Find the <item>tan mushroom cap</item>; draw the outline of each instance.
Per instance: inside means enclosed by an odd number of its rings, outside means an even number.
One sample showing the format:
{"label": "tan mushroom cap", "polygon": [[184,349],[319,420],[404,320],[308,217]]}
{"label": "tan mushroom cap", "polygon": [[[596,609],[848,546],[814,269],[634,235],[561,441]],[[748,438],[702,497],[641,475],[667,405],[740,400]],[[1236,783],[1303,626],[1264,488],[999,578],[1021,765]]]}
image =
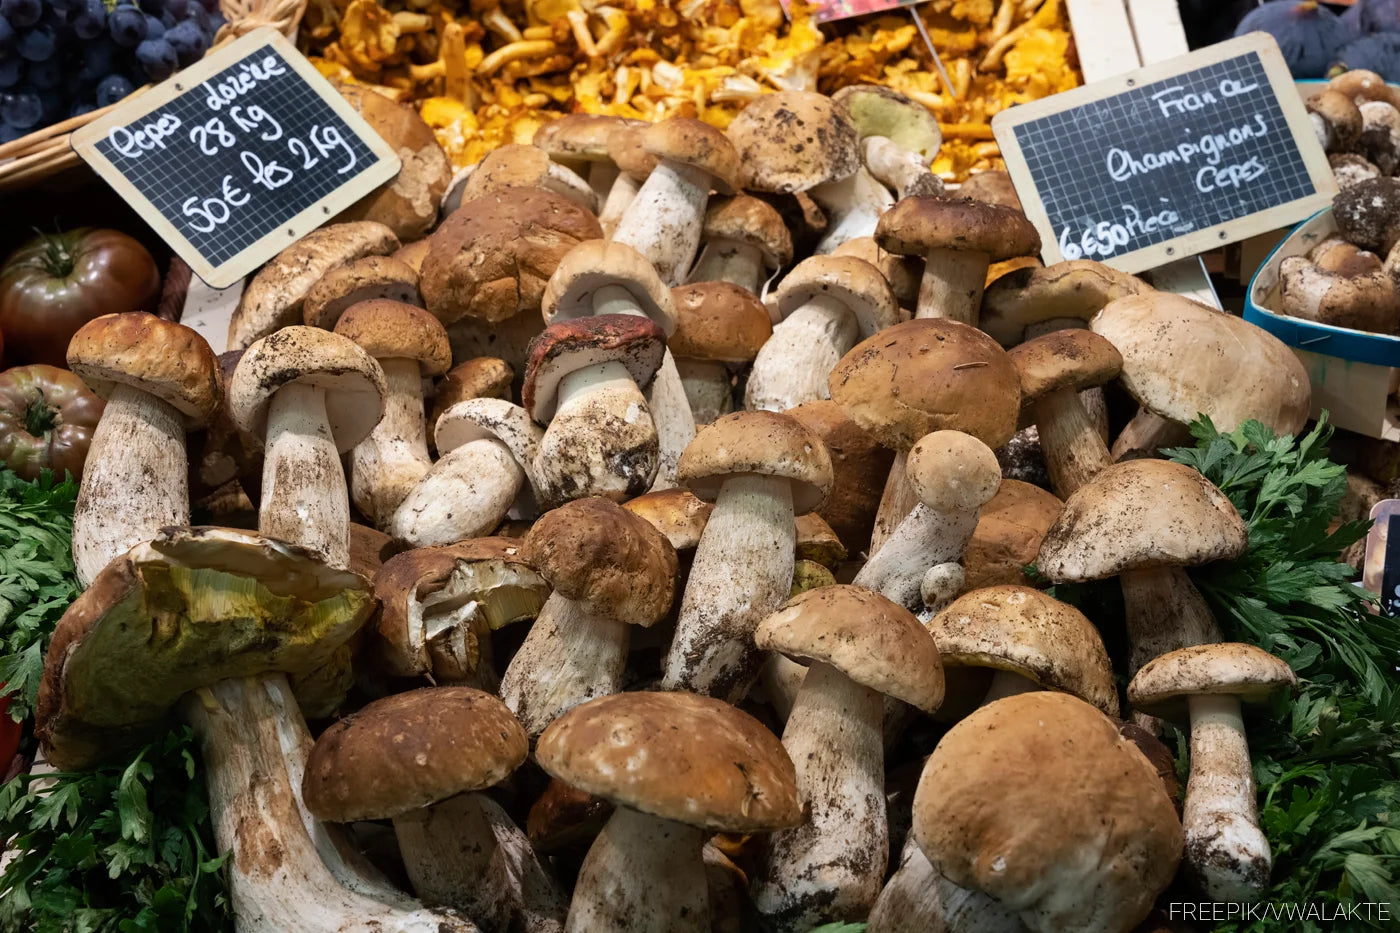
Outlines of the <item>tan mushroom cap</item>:
{"label": "tan mushroom cap", "polygon": [[476,398],[492,398],[509,399],[515,371],[506,361],[493,357],[474,357],[454,366],[444,374],[435,387],[432,410],[429,419],[429,424],[435,424],[442,413],[458,402]]}
{"label": "tan mushroom cap", "polygon": [[804,403],[786,412],[809,429],[826,445],[833,464],[833,488],[820,513],[840,537],[849,552],[861,551],[868,545],[870,533],[893,458],[893,451],[879,444],[873,436],[845,414],[840,405],[828,399]]}
{"label": "tan mushroom cap", "polygon": [[793,259],[793,246],[790,232],[779,213],[763,200],[746,195],[741,194],[712,201],[707,208],[703,229],[703,237],[707,240],[735,240],[752,246],[762,253],[769,269],[777,269],[787,265]]}
{"label": "tan mushroom cap", "polygon": [[654,170],[659,160],[644,149],[642,142],[643,133],[647,130],[650,124],[643,123],[621,127],[610,137],[607,147],[609,156],[623,173],[637,180],[643,180]]}
{"label": "tan mushroom cap", "polygon": [[676,358],[738,364],[751,362],[772,334],[772,325],[769,313],[763,302],[746,289],[728,282],[712,281],[678,286],[670,291],[676,314],[676,327],[668,340],[668,347]]}
{"label": "tan mushroom cap", "polygon": [[670,117],[652,125],[641,132],[641,145],[645,152],[660,160],[679,162],[705,171],[711,178],[713,187],[722,194],[728,194],[741,187],[739,158],[734,146],[723,132],[697,119],[685,117]]}
{"label": "tan mushroom cap", "polygon": [[1272,334],[1235,316],[1211,309],[1172,293],[1153,293],[1120,298],[1107,305],[1090,321],[1091,330],[1109,340],[1123,355],[1123,368],[1118,380],[1139,404],[1168,419],[1187,424],[1205,412],[1221,431],[1233,431],[1246,420],[1257,419],[1279,433],[1297,433],[1307,421],[1312,404],[1309,374],[1292,350]]}
{"label": "tan mushroom cap", "polygon": [[1047,266],[1030,266],[1002,275],[989,285],[984,293],[978,326],[1005,348],[1021,343],[1027,326],[1059,318],[1079,318],[1087,321],[1113,300],[1129,295],[1148,293],[1154,291],[1142,280],[1092,260],[1071,260]]}
{"label": "tan mushroom cap", "polygon": [[1174,462],[1150,459],[1121,462],[1105,469],[1069,497],[1060,516],[1043,539],[1037,562],[1039,571],[1054,582],[1078,582],[1108,578],[1130,569],[1196,565],[1240,556],[1248,545],[1246,523],[1223,493],[1193,468]]}
{"label": "tan mushroom cap", "polygon": [[219,362],[206,340],[192,328],[141,312],[102,315],[87,322],[72,336],[67,351],[67,367],[83,379],[96,394],[106,399],[117,385],[125,385],[155,396],[178,410],[187,429],[208,425],[216,416],[224,400]]}
{"label": "tan mushroom cap", "polygon": [[941,146],[942,134],[936,117],[928,108],[903,94],[882,85],[857,84],[843,87],[831,95],[834,101],[844,107],[861,138],[877,136],[887,137],[902,148],[918,154],[927,163],[932,162]]}
{"label": "tan mushroom cap", "polygon": [[305,325],[331,330],[348,307],[359,302],[376,299],[385,299],[412,305],[421,305],[418,287],[419,275],[409,264],[389,256],[367,256],[337,266],[329,270],[309,290],[303,303],[302,316]]}
{"label": "tan mushroom cap", "polygon": [[451,364],[451,351],[446,330],[437,318],[417,306],[384,299],[359,302],[349,307],[341,316],[334,329],[335,333],[351,338],[375,359],[403,358],[417,361],[424,376],[442,375]]}
{"label": "tan mushroom cap", "polygon": [[776,293],[779,312],[786,317],[817,296],[830,297],[845,306],[855,318],[862,338],[869,337],[900,322],[900,313],[897,301],[886,279],[876,266],[852,256],[816,255],[803,260],[784,277]]}
{"label": "tan mushroom cap", "polygon": [[839,180],[855,173],[860,166],[859,136],[845,109],[824,95],[801,91],[781,91],[762,95],[746,105],[725,131],[737,150],[745,188],[774,193],[791,193],[805,191],[822,183]]}
{"label": "tan mushroom cap", "polygon": [[807,560],[831,568],[835,567],[846,558],[848,551],[829,524],[816,511],[795,517],[796,538],[795,557],[799,560]]}
{"label": "tan mushroom cap", "polygon": [[1212,695],[1233,696],[1246,703],[1262,703],[1278,692],[1297,687],[1297,676],[1286,662],[1261,648],[1246,643],[1220,643],[1186,647],[1157,656],[1142,667],[1128,685],[1128,699],[1133,708],[1149,714],[1183,722],[1188,714],[1188,701],[1191,696]]}
{"label": "tan mushroom cap", "polygon": [[917,257],[905,257],[881,249],[873,237],[856,237],[839,244],[830,255],[837,256],[851,256],[868,262],[881,271],[900,305],[912,305],[916,302],[921,282],[923,261]]}
{"label": "tan mushroom cap", "polygon": [[957,191],[957,197],[971,199],[1020,211],[1024,210],[1009,173],[999,170],[990,170],[972,174],[961,184]]}
{"label": "tan mushroom cap", "polygon": [[697,547],[714,505],[700,499],[688,490],[676,487],[647,493],[632,499],[623,504],[623,508],[644,519],[664,535],[676,551],[692,550]]}
{"label": "tan mushroom cap", "polygon": [[581,242],[563,256],[546,286],[540,303],[545,323],[594,316],[593,297],[599,289],[614,286],[623,288],[633,297],[641,311],[658,324],[668,336],[676,330],[676,313],[670,292],[648,260],[633,248],[622,243],[601,239]]}
{"label": "tan mushroom cap", "polygon": [[1080,611],[1037,590],[1025,586],[1007,585],[969,591],[954,601],[927,623],[946,665],[983,667],[1015,673],[1046,689],[1070,693],[1090,703],[1109,716],[1118,716],[1118,696],[1110,660],[1098,630]]}
{"label": "tan mushroom cap", "polygon": [[382,368],[366,351],[347,337],[317,328],[291,325],[255,342],[243,354],[228,385],[228,411],[239,429],[260,439],[265,435],[268,407],[273,395],[283,387],[297,383],[325,389],[325,408],[333,438],[340,453],[346,453],[371,433],[382,417],[387,389]]}
{"label": "tan mushroom cap", "polygon": [[862,685],[931,713],[941,705],[944,694],[944,678],[937,645],[916,618],[905,608],[876,593],[854,585],[835,585],[815,588],[794,597],[759,623],[753,637],[759,649],[782,652],[800,663],[825,663]]}
{"label": "tan mushroom cap", "polygon": [[978,709],[943,735],[925,767],[913,800],[913,831],[918,844],[936,870],[958,885],[984,892],[1018,913],[1032,929],[1128,931],[1149,913],[1156,898],[1174,877],[1185,844],[1180,821],[1156,771],[1132,741],[1120,735],[1113,721],[1086,702],[1063,692],[1031,692],[1005,698]]}
{"label": "tan mushroom cap", "polygon": [[569,113],[542,125],[535,132],[532,144],[555,160],[598,162],[609,161],[608,142],[620,128],[627,126],[645,126],[645,122],[607,115],[582,113]]}
{"label": "tan mushroom cap", "polygon": [[1306,99],[1305,106],[1309,113],[1317,115],[1326,122],[1335,140],[1332,148],[1343,150],[1351,149],[1361,136],[1363,124],[1362,114],[1356,103],[1351,97],[1329,87]]}
{"label": "tan mushroom cap", "polygon": [[672,604],[677,574],[677,554],[667,538],[649,522],[605,498],[593,497],[571,501],[542,515],[525,536],[522,554],[560,594],[581,605],[589,614],[647,628],[665,616]]}
{"label": "tan mushroom cap", "polygon": [[924,195],[903,198],[881,216],[874,236],[882,248],[903,255],[924,255],[936,249],[962,250],[985,254],[990,262],[1039,253],[1041,247],[1039,233],[1020,210],[963,198],[950,198]]}
{"label": "tan mushroom cap", "polygon": [[796,825],[803,820],[794,768],[779,740],[753,717],[721,701],[684,692],[662,693],[632,692],[598,698],[576,706],[553,721],[539,738],[535,756],[546,773],[580,789],[650,815],[717,832],[767,832]]}
{"label": "tan mushroom cap", "polygon": [[1065,504],[1051,493],[1032,484],[1004,478],[995,496],[980,508],[978,523],[964,552],[962,562],[965,574],[965,586],[970,590],[1004,584],[1024,584],[1028,582],[1022,568],[1035,563],[1044,536],[1061,514]]}
{"label": "tan mushroom cap", "polygon": [[909,450],[905,475],[920,502],[937,512],[975,510],[993,498],[1001,484],[1001,471],[994,452],[977,438],[959,431],[941,430],[925,435]]}
{"label": "tan mushroom cap", "polygon": [[393,258],[406,264],[417,274],[421,273],[421,269],[431,244],[427,237],[403,245],[391,254]]}
{"label": "tan mushroom cap", "polygon": [[565,197],[590,211],[597,211],[597,197],[585,180],[552,159],[543,151],[531,145],[507,143],[494,149],[484,157],[463,185],[462,198],[464,203],[505,189],[525,187],[544,188]]}
{"label": "tan mushroom cap", "polygon": [[765,411],[746,411],[727,414],[701,428],[682,453],[678,463],[678,479],[702,499],[714,501],[727,477],[746,474],[790,480],[794,512],[799,515],[820,508],[832,486],[832,466],[826,446],[798,421],[784,414]]}
{"label": "tan mushroom cap", "polygon": [[854,421],[887,447],[906,451],[920,438],[936,430],[957,430],[970,434],[992,448],[1004,445],[1015,432],[1020,402],[1019,375],[1005,351],[983,332],[970,326],[946,320],[920,319],[897,324],[859,343],[838,362],[829,379],[830,395]]}
{"label": "tan mushroom cap", "polygon": [[530,342],[527,355],[527,368],[522,393],[522,405],[537,422],[546,423],[556,409],[559,380],[577,369],[603,362],[617,362],[626,368],[636,384],[643,388],[649,385],[660,367],[665,353],[665,336],[660,327],[650,319],[632,315],[606,314],[584,318],[560,320],[548,326]]}
{"label": "tan mushroom cap", "polygon": [[560,260],[579,242],[603,237],[595,216],[566,198],[540,188],[511,188],[465,203],[462,208],[450,215],[432,236],[428,255],[423,264],[420,287],[427,309],[447,325],[466,317],[493,324],[523,313],[537,313],[545,286]]}
{"label": "tan mushroom cap", "polygon": [[301,793],[308,810],[319,819],[336,822],[393,818],[463,793],[484,789],[500,783],[526,760],[529,740],[519,722],[502,701],[483,691],[461,686],[426,687],[378,699],[331,725],[320,735],[307,758]]}
{"label": "tan mushroom cap", "polygon": [[1057,391],[1065,389],[1079,390],[1105,384],[1117,376],[1122,366],[1122,356],[1108,340],[1084,329],[1066,329],[1045,334],[1012,348],[1008,353],[1020,375],[1023,405]]}

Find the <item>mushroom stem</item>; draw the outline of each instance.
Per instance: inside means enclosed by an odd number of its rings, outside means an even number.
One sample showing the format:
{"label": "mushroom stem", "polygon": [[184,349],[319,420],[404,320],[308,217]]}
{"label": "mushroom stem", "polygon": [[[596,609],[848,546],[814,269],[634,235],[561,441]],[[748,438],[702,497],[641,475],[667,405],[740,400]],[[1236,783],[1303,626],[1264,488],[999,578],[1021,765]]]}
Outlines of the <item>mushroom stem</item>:
{"label": "mushroom stem", "polygon": [[620,691],[627,658],[629,636],[628,625],[587,611],[580,604],[556,591],[550,596],[503,675],[500,694],[508,707],[515,713],[530,736],[537,737],[558,716],[586,700]]}
{"label": "mushroom stem", "polygon": [[932,249],[927,253],[915,315],[917,319],[942,318],[977,327],[979,313],[989,262],[986,254],[971,250],[943,249]]}
{"label": "mushroom stem", "polygon": [[1223,642],[1224,637],[1204,599],[1181,567],[1159,567],[1123,571],[1119,578],[1123,593],[1127,632],[1130,644],[1130,674],[1135,674],[1147,662],[1158,656],[1185,647]]}
{"label": "mushroom stem", "polygon": [[620,220],[640,190],[641,183],[630,175],[622,173],[617,178],[608,192],[598,216],[599,223],[606,239],[612,239]]}
{"label": "mushroom stem", "polygon": [[1030,679],[1006,670],[997,669],[993,674],[991,682],[980,704],[984,706],[1001,699],[1019,694],[1037,691],[1041,688]]}
{"label": "mushroom stem", "polygon": [[749,410],[785,411],[804,403],[830,398],[828,379],[833,368],[858,340],[859,332],[855,317],[842,302],[828,295],[817,294],[811,298],[773,328],[772,336],[764,343],[756,357],[746,385],[745,407]]}
{"label": "mushroom stem", "polygon": [[702,854],[705,835],[704,830],[618,806],[590,848],[579,873],[565,927],[566,933],[594,933],[625,930],[629,933],[710,933],[709,895]]}
{"label": "mushroom stem", "polygon": [[544,434],[534,465],[544,497],[554,504],[597,494],[620,501],[643,493],[657,475],[658,434],[645,398],[627,369],[621,363],[609,361],[580,368],[559,380],[557,409]]}
{"label": "mushroom stem", "polygon": [[786,480],[751,474],[730,476],[723,483],[696,551],[681,605],[675,635],[664,666],[662,690],[685,690],[734,702],[743,697],[758,672],[762,658],[753,646],[753,633],[759,621],[786,601],[794,570],[795,525],[791,490]]}
{"label": "mushroom stem", "polygon": [[1154,457],[1158,448],[1189,443],[1190,439],[1189,428],[1155,414],[1142,407],[1120,433],[1111,448],[1111,456],[1115,462],[1129,458],[1136,453]]}
{"label": "mushroom stem", "polygon": [[396,539],[415,548],[442,545],[488,534],[498,527],[519,495],[525,481],[525,474],[505,444],[493,438],[482,438],[470,441],[445,453],[407,494],[390,517],[385,529]]}
{"label": "mushroom stem", "polygon": [[733,395],[730,371],[725,363],[705,360],[676,360],[677,371],[696,426],[710,423],[733,410]]}
{"label": "mushroom stem", "polygon": [[177,410],[165,401],[131,386],[115,385],[91,441],[74,510],[72,540],[73,559],[80,582],[86,587],[109,562],[139,543],[152,539],[162,527],[189,524],[188,467],[184,430]]}
{"label": "mushroom stem", "polygon": [[730,239],[711,239],[705,244],[696,263],[687,278],[688,283],[715,281],[729,282],[757,295],[765,280],[767,271],[761,250],[753,245]]}
{"label": "mushroom stem", "polygon": [[619,220],[611,239],[634,248],[652,263],[661,279],[669,286],[679,285],[693,263],[698,249],[710,187],[710,177],[702,169],[672,160],[662,160],[647,178]]}
{"label": "mushroom stem", "polygon": [[1257,901],[1268,886],[1271,864],[1270,846],[1259,825],[1251,760],[1238,697],[1227,695],[1195,695],[1188,697],[1190,724],[1190,768],[1183,813],[1186,858],[1208,896],[1216,901],[1233,903]]}
{"label": "mushroom stem", "polygon": [[868,555],[874,557],[899,525],[919,502],[905,475],[908,451],[900,450],[895,453],[874,521]]}
{"label": "mushroom stem", "polygon": [[752,889],[754,903],[769,929],[804,932],[821,923],[862,918],[877,898],[887,863],[888,830],[883,783],[882,696],[824,663],[810,664],[783,732],[782,741],[795,765],[798,789],[808,810],[808,819],[798,827],[773,834]]}
{"label": "mushroom stem", "polygon": [[1026,933],[1026,929],[1015,912],[985,894],[958,886],[936,871],[918,846],[911,832],[903,849],[900,866],[881,892],[868,918],[867,933],[901,933],[912,930],[941,930],[950,933]]}
{"label": "mushroom stem", "polygon": [[882,185],[862,166],[856,172],[844,179],[819,185],[810,190],[809,194],[828,215],[828,227],[826,233],[815,249],[816,254],[830,253],[843,243],[854,238],[872,236],[882,213],[894,204],[894,199],[890,192]]}
{"label": "mushroom stem", "polygon": [[930,171],[928,166],[919,154],[901,146],[886,137],[872,136],[862,140],[863,161],[870,174],[884,185],[895,190],[900,199],[912,196],[943,194],[944,188],[941,179]]}
{"label": "mushroom stem", "polygon": [[792,660],[780,652],[769,652],[762,669],[761,676],[762,689],[769,704],[777,714],[779,720],[785,723],[790,715],[807,672],[806,666]]}
{"label": "mushroom stem", "polygon": [[427,444],[422,385],[423,379],[418,361],[410,359],[391,358],[378,360],[385,374],[387,388],[384,416],[367,438],[356,445],[351,455],[351,492],[355,505],[379,527],[384,528],[399,505],[432,466]]}
{"label": "mushroom stem", "polygon": [[278,389],[268,405],[259,523],[260,534],[306,546],[334,568],[347,568],[349,559],[349,508],[345,477],[326,413],[324,388],[294,383]]}
{"label": "mushroom stem", "polygon": [[604,205],[620,175],[620,171],[612,161],[593,161],[588,165],[586,176],[589,185],[595,194],[597,205]]}
{"label": "mushroom stem", "polygon": [[913,611],[922,607],[922,582],[927,569],[937,564],[959,560],[977,524],[978,509],[941,512],[919,502],[879,549],[870,558],[853,579],[853,584],[881,594],[892,601]]}
{"label": "mushroom stem", "polygon": [[1064,499],[1112,463],[1109,450],[1075,390],[1067,388],[1048,393],[1033,404],[1033,411],[1048,472],[1056,495]]}

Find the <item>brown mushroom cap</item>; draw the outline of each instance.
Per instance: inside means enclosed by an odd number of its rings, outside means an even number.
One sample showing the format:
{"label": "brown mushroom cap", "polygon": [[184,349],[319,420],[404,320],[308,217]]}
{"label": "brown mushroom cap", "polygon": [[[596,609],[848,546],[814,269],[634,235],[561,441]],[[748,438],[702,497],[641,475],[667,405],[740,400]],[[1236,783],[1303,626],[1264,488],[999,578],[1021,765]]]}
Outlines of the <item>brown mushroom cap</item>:
{"label": "brown mushroom cap", "polygon": [[1360,248],[1337,235],[1325,239],[1309,251],[1307,255],[1319,268],[1325,271],[1350,276],[1367,274],[1382,271],[1384,264],[1382,259],[1374,253]]}
{"label": "brown mushroom cap", "polygon": [[937,119],[928,108],[905,95],[883,85],[855,84],[844,86],[832,95],[832,99],[846,110],[860,137],[880,136],[888,138],[903,149],[916,153],[927,163],[932,162],[942,144],[942,135]]}
{"label": "brown mushroom cap", "polygon": [[831,252],[831,256],[851,256],[865,261],[876,267],[885,278],[897,300],[903,306],[912,306],[916,303],[921,281],[923,262],[919,257],[905,257],[881,249],[873,237],[855,237],[842,243]]}
{"label": "brown mushroom cap", "polygon": [[1346,190],[1359,183],[1380,177],[1381,173],[1379,168],[1362,155],[1350,152],[1329,154],[1328,160],[1334,179],[1342,190]]}
{"label": "brown mushroom cap", "polygon": [[625,367],[640,388],[649,385],[661,364],[665,350],[665,336],[660,327],[650,319],[631,315],[610,314],[559,321],[546,327],[530,344],[522,401],[532,418],[544,424],[552,417],[556,406],[559,381],[566,375],[585,367],[604,362],[617,362]]}
{"label": "brown mushroom cap", "polygon": [[642,143],[643,134],[651,124],[640,123],[619,128],[609,139],[607,147],[609,156],[623,173],[637,180],[643,180],[654,170],[659,160],[644,149]]}
{"label": "brown mushroom cap", "polygon": [[1385,255],[1400,238],[1400,179],[1381,176],[1352,185],[1342,190],[1333,200],[1333,216],[1342,235],[1349,241],[1361,247]]}
{"label": "brown mushroom cap", "polygon": [[609,160],[608,145],[611,138],[621,128],[627,126],[645,126],[645,122],[607,115],[582,113],[569,113],[542,125],[535,132],[532,144],[555,160],[598,162]]}
{"label": "brown mushroom cap", "polygon": [[678,479],[702,499],[714,502],[725,479],[733,475],[751,474],[790,480],[794,512],[799,515],[820,508],[832,486],[832,465],[825,445],[801,424],[786,414],[764,411],[745,411],[728,414],[701,428],[682,453],[677,466]]}
{"label": "brown mushroom cap", "polygon": [[846,307],[856,320],[862,337],[869,337],[901,321],[899,307],[890,286],[878,268],[863,260],[851,256],[817,255],[803,260],[784,277],[776,293],[779,312],[785,317],[817,296],[830,297]]}
{"label": "brown mushroom cap", "polygon": [[584,180],[553,160],[542,150],[531,145],[508,143],[494,149],[483,158],[463,185],[461,195],[465,203],[509,188],[534,187],[550,190],[572,200],[591,211],[597,209],[597,197]]}
{"label": "brown mushroom cap", "polygon": [[1363,69],[1350,69],[1330,79],[1327,88],[1339,92],[1358,102],[1376,100],[1388,102],[1400,108],[1400,90],[1391,87],[1383,77],[1372,71]]}
{"label": "brown mushroom cap", "polygon": [[1011,479],[1003,479],[995,496],[980,508],[978,524],[963,554],[966,589],[971,590],[1003,584],[1024,584],[1028,582],[1022,568],[1035,563],[1044,536],[1062,512],[1064,503],[1049,492],[1031,484]]}
{"label": "brown mushroom cap", "polygon": [[142,312],[102,315],[87,322],[71,338],[67,352],[67,367],[82,378],[97,395],[106,399],[117,385],[125,385],[155,396],[178,410],[187,429],[210,425],[218,412],[223,400],[219,362],[205,338],[189,327]]}
{"label": "brown mushroom cap", "polygon": [[965,250],[987,255],[989,262],[999,262],[1013,257],[1037,254],[1041,247],[1039,235],[1024,214],[1014,209],[963,198],[951,198],[924,195],[903,198],[881,216],[874,237],[883,249],[903,255],[925,255],[936,249]]}
{"label": "brown mushroom cap", "polygon": [[778,739],[753,717],[719,700],[686,693],[633,692],[610,695],[580,704],[553,721],[539,738],[535,756],[546,773],[580,789],[644,813],[717,832],[766,832],[797,825],[803,819],[793,764]]}
{"label": "brown mushroom cap", "polygon": [[748,244],[761,252],[769,269],[778,269],[792,261],[793,246],[790,232],[779,213],[766,202],[747,195],[740,194],[736,196],[712,200],[707,208],[702,235],[707,240],[733,240]]}
{"label": "brown mushroom cap", "polygon": [[1160,655],[1143,666],[1128,685],[1128,699],[1134,709],[1184,723],[1188,712],[1187,701],[1193,695],[1221,695],[1234,696],[1244,703],[1262,703],[1278,692],[1296,688],[1297,676],[1285,661],[1256,646],[1242,642],[1190,646]]}
{"label": "brown mushroom cap", "polygon": [[458,402],[476,398],[492,398],[509,399],[512,383],[515,377],[514,369],[506,361],[493,357],[474,357],[463,362],[447,371],[436,384],[429,424],[435,424],[443,412]]}
{"label": "brown mushroom cap", "polygon": [[846,558],[847,550],[828,523],[816,511],[795,517],[796,542],[795,547],[795,556],[799,561],[803,560],[833,568]]}
{"label": "brown mushroom cap", "polygon": [[804,403],[785,412],[806,427],[826,445],[833,465],[833,484],[831,492],[819,513],[831,526],[849,552],[855,553],[866,548],[885,483],[893,458],[893,451],[879,444],[874,437],[846,415],[840,405],[828,399]]}
{"label": "brown mushroom cap", "polygon": [[1013,672],[1047,689],[1070,693],[1090,703],[1109,716],[1118,716],[1118,696],[1111,663],[1097,629],[1078,609],[1026,586],[1007,585],[974,590],[958,598],[927,623],[946,665],[985,667]]}
{"label": "brown mushroom cap", "polygon": [[670,291],[676,314],[676,328],[668,340],[668,347],[676,358],[738,364],[752,361],[772,333],[772,323],[767,309],[760,300],[746,289],[728,282],[712,281],[678,286]]}
{"label": "brown mushroom cap", "polygon": [[562,257],[579,242],[603,237],[596,217],[566,198],[540,188],[510,188],[466,203],[435,231],[422,270],[420,286],[427,309],[447,325],[466,317],[485,322],[500,322],[521,313],[537,312],[546,284]]}
{"label": "brown mushroom cap", "polygon": [[761,650],[778,651],[801,663],[825,663],[858,683],[932,713],[944,699],[943,672],[936,643],[910,612],[877,593],[852,585],[833,585],[809,590],[791,599],[758,624],[753,641]]}
{"label": "brown mushroom cap", "polygon": [[1092,260],[1070,260],[1046,267],[1031,266],[1015,270],[999,277],[988,286],[983,297],[979,326],[1005,348],[1022,342],[1027,326],[1058,318],[1080,318],[1087,321],[1111,301],[1125,296],[1153,292],[1142,280]]}
{"label": "brown mushroom cap", "polygon": [[1355,101],[1347,95],[1329,88],[1322,91],[1305,100],[1306,110],[1324,120],[1334,140],[1331,150],[1350,150],[1359,139],[1362,131],[1362,115]]}
{"label": "brown mushroom cap", "polygon": [[960,430],[994,448],[1005,444],[1015,432],[1020,402],[1019,376],[1008,356],[990,337],[973,327],[946,320],[920,319],[897,324],[859,343],[840,360],[830,375],[831,396],[855,422],[886,446],[907,451],[920,438],[934,430]]}
{"label": "brown mushroom cap", "polygon": [[343,312],[353,304],[374,299],[385,299],[412,305],[421,305],[418,288],[418,274],[409,264],[390,256],[366,256],[337,266],[327,271],[307,292],[302,309],[302,321],[309,326],[333,329]]}
{"label": "brown mushroom cap", "polygon": [[676,314],[670,291],[647,259],[629,245],[596,238],[580,243],[563,256],[546,285],[541,301],[541,309],[546,323],[592,316],[594,295],[601,288],[616,286],[624,289],[633,297],[641,311],[658,324],[667,335],[676,329]]}
{"label": "brown mushroom cap", "polygon": [[703,170],[710,176],[714,188],[723,194],[728,194],[740,187],[740,168],[737,153],[734,146],[723,132],[697,119],[685,117],[670,117],[648,127],[641,132],[641,146],[647,153],[660,160],[678,162]]}
{"label": "brown mushroom cap", "polygon": [[762,95],[746,105],[730,124],[726,132],[737,151],[744,187],[765,192],[790,193],[805,191],[822,183],[839,180],[855,173],[860,166],[859,136],[845,109],[823,95],[801,91],[780,91]]}
{"label": "brown mushroom cap", "polygon": [[960,185],[956,193],[958,197],[971,199],[1023,212],[1022,205],[1009,174],[1000,170],[989,170],[972,174]]}
{"label": "brown mushroom cap", "polygon": [[1044,536],[1037,562],[1039,571],[1054,582],[1081,582],[1115,576],[1125,570],[1156,567],[1191,566],[1240,556],[1247,545],[1247,525],[1225,495],[1198,472],[1180,463],[1151,459],[1143,459],[1113,464],[1070,495],[1058,520]]}
{"label": "brown mushroom cap", "polygon": [[351,339],[376,359],[403,358],[417,361],[424,376],[435,376],[446,372],[451,363],[451,352],[446,331],[438,319],[419,307],[385,299],[358,302],[347,309],[336,324],[334,332]]}
{"label": "brown mushroom cap", "polygon": [[[1279,294],[1282,312],[1291,316],[1334,326],[1393,335],[1400,326],[1400,285],[1390,273],[1380,269],[1368,272],[1340,273],[1324,270],[1305,257],[1288,257],[1279,266]],[[1379,261],[1379,257],[1364,252],[1360,255]],[[1353,258],[1355,264],[1359,265],[1366,260]]]}
{"label": "brown mushroom cap", "polygon": [[308,810],[319,819],[336,822],[392,818],[458,795],[495,786],[523,763],[528,753],[528,739],[519,722],[502,701],[485,692],[462,686],[424,687],[379,699],[331,725],[318,739],[307,758],[301,793]]}
{"label": "brown mushroom cap", "polygon": [[431,244],[427,237],[403,245],[391,254],[393,258],[406,264],[414,271],[415,275],[420,274],[422,266]]}
{"label": "brown mushroom cap", "polygon": [[588,613],[621,622],[647,627],[664,617],[672,605],[677,574],[677,554],[667,538],[649,522],[605,498],[593,497],[571,501],[542,515],[525,536],[522,555],[547,579],[555,591],[583,606]]}
{"label": "brown mushroom cap", "polygon": [[644,519],[664,535],[676,551],[696,549],[714,506],[702,500],[689,491],[678,487],[646,493],[624,503],[623,508]]}
{"label": "brown mushroom cap", "polygon": [[988,446],[972,436],[958,431],[940,430],[925,435],[909,450],[906,471],[907,480],[921,503],[938,512],[974,510],[993,498],[1001,482],[1001,470],[995,455]]}
{"label": "brown mushroom cap", "polygon": [[1012,348],[1008,353],[1020,375],[1023,405],[1059,390],[1066,389],[1080,390],[1105,384],[1117,376],[1122,366],[1122,355],[1108,340],[1090,331],[1081,329],[1066,329],[1045,334]]}
{"label": "brown mushroom cap", "polygon": [[1031,692],[1002,699],[976,710],[942,737],[925,767],[914,798],[913,834],[934,868],[956,884],[991,895],[1039,930],[1128,930],[1149,913],[1155,899],[1174,877],[1185,844],[1179,818],[1155,770],[1132,741],[1121,736],[1112,720],[1084,701],[1065,693]]}

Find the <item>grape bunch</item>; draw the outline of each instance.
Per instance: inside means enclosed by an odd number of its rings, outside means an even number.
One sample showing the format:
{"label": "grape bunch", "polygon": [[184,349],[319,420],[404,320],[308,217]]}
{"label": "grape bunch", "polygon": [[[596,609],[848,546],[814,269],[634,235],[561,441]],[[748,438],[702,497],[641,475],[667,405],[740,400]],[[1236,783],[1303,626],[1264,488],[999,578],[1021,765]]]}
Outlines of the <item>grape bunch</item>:
{"label": "grape bunch", "polygon": [[112,104],[142,85],[165,80],[177,70],[197,61],[209,47],[224,18],[219,13],[219,0],[0,0],[0,143],[8,142],[39,128]]}

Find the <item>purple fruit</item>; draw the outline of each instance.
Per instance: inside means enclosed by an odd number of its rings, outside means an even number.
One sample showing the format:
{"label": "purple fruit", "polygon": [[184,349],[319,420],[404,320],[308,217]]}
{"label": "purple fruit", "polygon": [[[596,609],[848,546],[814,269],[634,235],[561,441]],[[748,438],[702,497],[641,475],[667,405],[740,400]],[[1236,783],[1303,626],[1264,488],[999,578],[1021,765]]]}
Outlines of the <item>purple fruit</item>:
{"label": "purple fruit", "polygon": [[1313,0],[1272,0],[1252,10],[1241,21],[1235,32],[1236,36],[1256,31],[1267,32],[1275,38],[1295,78],[1321,78],[1341,47],[1350,38],[1348,28],[1336,15]]}

